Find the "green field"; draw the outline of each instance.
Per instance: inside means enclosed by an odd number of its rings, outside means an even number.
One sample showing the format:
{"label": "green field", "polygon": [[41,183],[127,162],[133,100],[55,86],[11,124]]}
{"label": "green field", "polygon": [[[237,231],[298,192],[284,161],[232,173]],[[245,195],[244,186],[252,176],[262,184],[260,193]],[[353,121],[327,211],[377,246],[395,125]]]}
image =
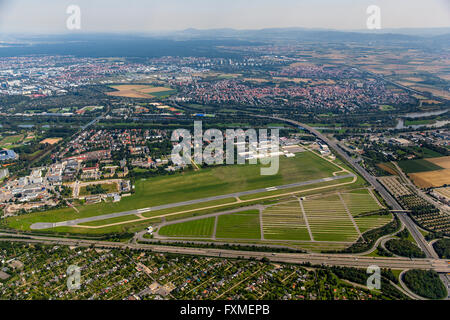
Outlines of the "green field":
{"label": "green field", "polygon": [[16,144],[23,140],[24,136],[23,134],[17,134],[19,135],[14,135],[3,137],[5,138],[0,138],[0,148],[5,148],[9,149],[10,148]]}
{"label": "green field", "polygon": [[[367,189],[361,189],[351,192],[345,192],[339,195],[335,193],[330,195],[316,196],[303,200],[295,199],[268,205],[262,212],[262,226],[264,241],[308,241],[353,242],[359,237],[358,229],[362,233],[370,229],[374,229],[389,223],[392,219],[392,214],[382,215],[357,216],[365,213],[377,211],[382,208]],[[216,239],[252,239],[257,240],[261,238],[259,216],[257,209],[252,212],[246,211],[231,214],[219,215],[216,233]],[[190,222],[181,222],[178,225],[185,235]],[[306,218],[310,227],[313,238],[311,239],[308,231]],[[356,228],[348,214],[355,216]],[[170,236],[182,236],[174,232]]]}
{"label": "green field", "polygon": [[395,110],[395,107],[394,107],[390,105],[381,105],[380,108],[382,111],[390,111]]}
{"label": "green field", "polygon": [[151,95],[159,98],[164,98],[177,93],[177,90],[166,90],[168,91],[152,92]]}
{"label": "green field", "polygon": [[437,165],[423,159],[419,159],[417,160],[407,160],[399,161],[398,164],[405,173],[413,173],[431,171],[444,169]]}
{"label": "green field", "polygon": [[218,216],[218,221],[216,233],[216,238],[225,238],[248,239],[260,239],[261,235],[260,230],[259,213],[256,209],[251,211],[245,211],[233,214],[224,215]]}
{"label": "green field", "polygon": [[[135,193],[128,197],[123,197],[121,201],[116,203],[112,202],[78,206],[79,213],[70,208],[66,208],[28,214],[9,218],[8,223],[10,227],[27,230],[31,224],[37,222],[55,222],[124,211],[213,196],[286,184],[333,176],[332,173],[341,169],[331,163],[310,152],[297,153],[294,158],[280,157],[280,168],[278,174],[270,176],[260,176],[261,165],[239,165],[204,168],[199,171],[188,171],[173,175],[138,180],[135,184]],[[205,204],[201,204],[197,207],[207,206]]]}
{"label": "green field", "polygon": [[358,238],[358,234],[353,224],[346,211],[343,203],[337,195],[325,197],[304,202],[304,208],[310,225],[314,240],[323,241],[354,241]]}
{"label": "green field", "polygon": [[195,237],[210,237],[212,236],[215,220],[214,216],[210,218],[208,218],[190,221],[182,223],[169,225],[161,227],[158,233],[163,236],[167,236],[188,237],[186,236]]}

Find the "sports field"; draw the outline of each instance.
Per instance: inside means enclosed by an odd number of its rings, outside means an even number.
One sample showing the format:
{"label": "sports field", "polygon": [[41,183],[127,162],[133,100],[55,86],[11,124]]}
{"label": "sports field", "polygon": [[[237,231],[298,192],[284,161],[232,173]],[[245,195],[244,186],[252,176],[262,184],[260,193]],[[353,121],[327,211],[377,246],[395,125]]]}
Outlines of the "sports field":
{"label": "sports field", "polygon": [[237,165],[206,168],[196,171],[183,172],[175,175],[158,177],[138,180],[135,184],[135,193],[131,196],[122,198],[120,202],[115,203],[111,202],[77,206],[78,212],[71,208],[66,208],[28,214],[9,218],[8,223],[10,227],[27,230],[32,223],[41,222],[55,222],[119,212],[191,200],[244,191],[324,178],[333,176],[333,172],[342,170],[332,163],[311,152],[302,152],[292,158],[280,157],[280,169],[276,175],[268,176],[260,175],[261,165]]}

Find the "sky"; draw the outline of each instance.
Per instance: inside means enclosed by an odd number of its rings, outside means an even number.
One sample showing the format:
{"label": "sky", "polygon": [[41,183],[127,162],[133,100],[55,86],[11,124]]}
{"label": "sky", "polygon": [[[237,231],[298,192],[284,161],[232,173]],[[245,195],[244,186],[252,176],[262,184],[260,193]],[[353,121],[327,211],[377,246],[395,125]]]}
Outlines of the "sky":
{"label": "sky", "polygon": [[81,32],[147,32],[181,30],[189,28],[206,29],[223,28],[252,29],[298,27],[349,30],[365,29],[368,16],[366,10],[369,5],[378,5],[381,10],[381,28],[417,28],[450,27],[450,0],[99,0],[0,0],[0,33],[59,33],[72,32],[65,26],[69,16],[66,12],[68,5],[78,5],[81,11]]}

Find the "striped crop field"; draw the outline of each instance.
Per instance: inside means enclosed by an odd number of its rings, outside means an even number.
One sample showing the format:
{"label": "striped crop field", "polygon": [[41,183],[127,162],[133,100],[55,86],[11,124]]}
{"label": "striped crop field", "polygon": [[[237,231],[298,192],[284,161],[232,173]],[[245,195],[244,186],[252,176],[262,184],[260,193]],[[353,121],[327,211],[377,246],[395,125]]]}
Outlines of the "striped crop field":
{"label": "striped crop field", "polygon": [[164,226],[159,230],[159,234],[164,236],[187,237],[211,237],[213,233],[215,218],[214,217],[202,219],[176,224]]}
{"label": "striped crop field", "polygon": [[303,201],[303,204],[307,217],[314,239],[318,241],[349,241],[349,242],[357,240],[358,234],[345,208],[344,204],[338,195],[333,195],[323,198]]}
{"label": "striped crop field", "polygon": [[382,208],[366,188],[365,190],[358,190],[358,192],[342,193],[341,195],[347,207],[352,215],[356,216],[363,213],[371,212],[380,210]]}
{"label": "striped crop field", "polygon": [[367,189],[363,190],[359,190],[356,192],[345,193],[341,194],[342,197],[346,205],[350,212],[355,218],[356,223],[362,234],[363,233],[368,230],[380,227],[388,223],[392,220],[392,214],[384,215],[358,216],[365,213],[377,211],[383,208],[374,198]]}
{"label": "striped crop field", "polygon": [[216,238],[243,239],[255,239],[260,240],[261,236],[259,220],[259,211],[255,210],[246,211],[238,213],[222,215],[217,217],[218,220],[217,225]]}
{"label": "striped crop field", "polygon": [[264,237],[266,239],[293,240],[311,240],[309,236],[306,224],[298,200],[296,199],[291,201],[280,203],[269,207],[264,210],[262,217]]}

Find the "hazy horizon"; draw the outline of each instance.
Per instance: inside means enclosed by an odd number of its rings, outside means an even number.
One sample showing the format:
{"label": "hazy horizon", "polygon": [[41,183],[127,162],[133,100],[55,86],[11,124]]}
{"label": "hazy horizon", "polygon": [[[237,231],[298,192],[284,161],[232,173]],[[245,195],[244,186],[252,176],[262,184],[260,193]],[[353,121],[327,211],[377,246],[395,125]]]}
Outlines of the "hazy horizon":
{"label": "hazy horizon", "polygon": [[338,2],[330,0],[280,0],[276,1],[260,0],[232,0],[228,1],[202,0],[183,1],[179,0],[156,0],[152,1],[130,0],[125,3],[118,0],[75,0],[71,1],[41,0],[37,3],[30,0],[0,0],[0,33],[65,33],[70,31],[66,28],[66,21],[69,16],[66,12],[68,5],[78,5],[81,10],[81,29],[76,32],[89,33],[148,33],[178,31],[191,28],[204,30],[213,29],[224,29],[251,30],[273,28],[294,28],[327,29],[346,31],[363,31],[366,27],[367,15],[366,10],[369,5],[378,5],[381,9],[381,29],[403,29],[446,28],[450,27],[450,3],[445,0],[431,0],[426,2],[419,0],[342,0]]}

